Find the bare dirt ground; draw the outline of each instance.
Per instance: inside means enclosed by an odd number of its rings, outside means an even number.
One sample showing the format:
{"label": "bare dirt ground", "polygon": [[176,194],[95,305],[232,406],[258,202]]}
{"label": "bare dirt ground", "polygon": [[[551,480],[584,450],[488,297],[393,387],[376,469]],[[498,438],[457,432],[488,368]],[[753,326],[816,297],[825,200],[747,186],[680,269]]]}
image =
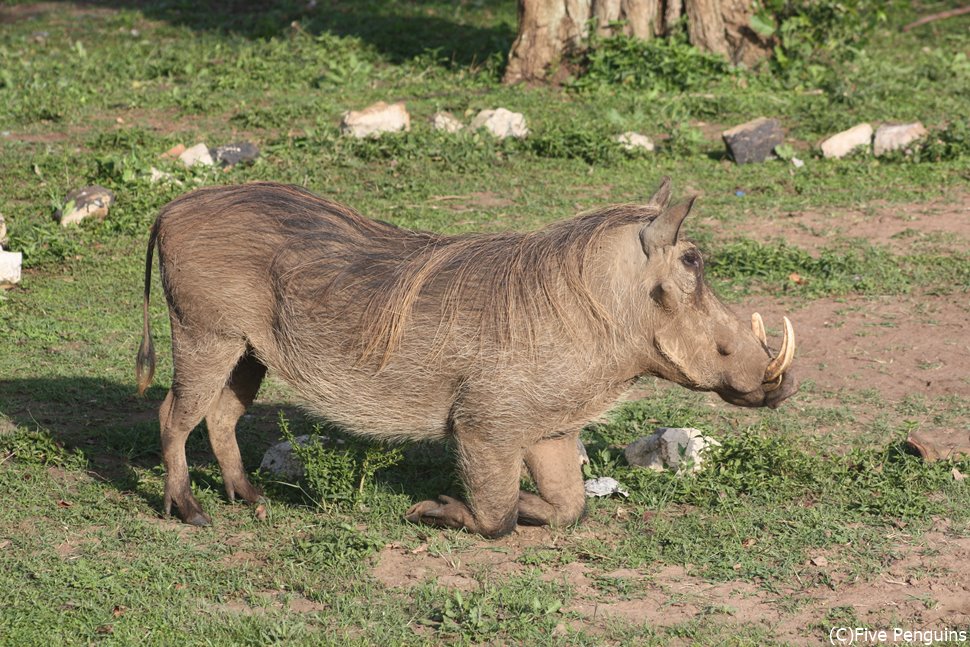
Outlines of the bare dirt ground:
{"label": "bare dirt ground", "polygon": [[[799,645],[828,642],[831,621],[825,619],[833,610],[846,609],[871,628],[936,629],[970,626],[970,537],[951,531],[944,519],[916,540],[899,529],[895,559],[872,579],[858,580],[830,566],[824,555],[810,557],[786,589],[769,592],[751,581],[710,582],[678,566],[653,566],[602,574],[579,562],[553,567],[544,575],[570,585],[575,595],[567,610],[583,618],[562,623],[556,630],[565,634],[570,626],[604,633],[615,618],[641,626],[667,627],[716,614],[719,623],[759,626],[776,640]],[[931,400],[945,396],[970,397],[970,294],[956,293],[942,296],[910,295],[904,297],[827,299],[804,301],[752,298],[734,308],[742,318],[758,310],[777,339],[782,314],[792,318],[798,339],[797,371],[801,380],[813,384],[809,398],[816,403],[833,402],[845,395],[873,393],[886,405],[917,395]],[[970,237],[970,202],[961,195],[921,204],[886,205],[835,214],[814,212],[753,219],[745,235],[764,240],[780,238],[812,252],[843,238],[860,238],[904,252],[922,244],[965,250]],[[411,550],[393,544],[382,551],[372,573],[384,584],[402,592],[427,579],[458,590],[474,590],[490,578],[525,572],[530,567],[519,560],[528,549],[557,547],[555,530],[521,527],[512,536],[496,541],[478,541],[458,552],[438,554],[424,546]],[[597,576],[624,581],[625,596],[597,587]],[[826,585],[810,575],[824,570]]]}

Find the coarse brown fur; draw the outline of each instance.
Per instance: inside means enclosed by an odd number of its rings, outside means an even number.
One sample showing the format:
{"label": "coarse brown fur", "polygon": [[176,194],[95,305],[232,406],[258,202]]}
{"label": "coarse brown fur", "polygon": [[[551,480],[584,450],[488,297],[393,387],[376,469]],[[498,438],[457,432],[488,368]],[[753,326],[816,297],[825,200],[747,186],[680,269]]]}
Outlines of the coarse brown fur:
{"label": "coarse brown fur", "polygon": [[[676,235],[691,203],[668,208],[669,184],[665,182],[649,204],[613,206],[564,220],[533,232],[453,236],[411,231],[376,221],[296,187],[265,183],[201,189],[176,199],[162,210],[152,229],[147,252],[143,338],[136,365],[139,393],[150,384],[155,363],[147,314],[153,250],[157,242],[161,275],[172,322],[174,373],[172,387],[160,411],[163,457],[167,468],[165,509],[175,504],[183,520],[199,524],[209,522],[189,490],[184,441],[203,416],[230,495],[256,501],[259,495],[244,474],[235,437],[235,423],[255,396],[267,367],[293,386],[311,410],[353,432],[386,440],[454,438],[465,487],[465,502],[447,497],[416,504],[408,513],[409,520],[468,529],[491,537],[511,531],[516,522],[562,524],[578,520],[585,505],[575,440],[583,424],[606,409],[633,380],[648,373],[697,389],[713,390],[737,405],[773,406],[795,391],[790,375],[772,392],[762,384],[769,350],[720,304],[704,283],[699,253]],[[525,461],[540,494],[519,493],[519,467]]]}

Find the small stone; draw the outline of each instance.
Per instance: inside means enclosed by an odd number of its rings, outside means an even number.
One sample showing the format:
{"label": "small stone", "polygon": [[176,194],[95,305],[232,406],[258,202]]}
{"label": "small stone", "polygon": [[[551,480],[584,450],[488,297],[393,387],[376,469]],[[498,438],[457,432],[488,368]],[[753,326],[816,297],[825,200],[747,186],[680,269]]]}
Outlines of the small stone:
{"label": "small stone", "polygon": [[149,181],[154,184],[164,182],[170,182],[181,187],[182,183],[171,173],[163,171],[151,166],[150,171]]}
{"label": "small stone", "polygon": [[912,143],[927,135],[927,131],[921,122],[891,125],[887,123],[876,128],[873,144],[873,152],[876,157],[897,150],[904,149]]}
{"label": "small stone", "polygon": [[792,165],[796,168],[801,168],[805,165],[804,161],[796,157],[792,157],[790,161]]}
{"label": "small stone", "polygon": [[869,147],[874,131],[869,123],[861,123],[849,129],[836,134],[823,141],[820,146],[824,158],[838,159],[847,155],[855,149],[861,146]]}
{"label": "small stone", "polygon": [[56,216],[62,226],[66,226],[79,223],[83,220],[90,217],[101,219],[107,216],[110,207],[115,201],[114,193],[103,187],[96,185],[92,185],[69,192],[65,199],[64,208],[56,212]]}
{"label": "small stone", "polygon": [[679,472],[689,465],[689,471],[695,472],[701,469],[703,462],[703,454],[708,447],[721,445],[715,439],[704,436],[699,430],[691,428],[659,428],[651,435],[637,439],[628,445],[624,451],[627,462],[631,465],[661,471],[667,468],[675,469]]}
{"label": "small stone", "polygon": [[523,114],[512,112],[503,108],[492,110],[482,110],[472,121],[469,127],[473,130],[484,128],[500,140],[508,137],[523,138],[527,136],[529,131]]}
{"label": "small stone", "polygon": [[784,133],[778,120],[771,118],[760,117],[722,132],[722,138],[732,159],[738,164],[759,163],[767,159],[775,147],[782,144],[784,140]]}
{"label": "small stone", "polygon": [[629,493],[614,479],[610,477],[598,477],[600,478],[586,480],[584,483],[585,492],[587,497],[602,497],[617,494],[624,497],[628,497]]}
{"label": "small stone", "polygon": [[621,147],[629,151],[644,150],[651,153],[654,149],[654,142],[648,137],[639,133],[628,131],[618,136],[617,140]]}
{"label": "small stone", "polygon": [[260,153],[259,149],[251,142],[240,142],[217,147],[210,151],[212,159],[223,167],[229,167],[241,164],[251,164],[259,157]]}
{"label": "small stone", "polygon": [[449,112],[440,111],[434,113],[431,118],[431,125],[433,130],[442,131],[449,133],[455,133],[461,131],[464,127],[462,122]]}
{"label": "small stone", "polygon": [[198,164],[211,167],[214,163],[208,147],[203,143],[199,143],[194,146],[183,151],[178,157],[186,167],[190,168]]}
{"label": "small stone", "polygon": [[0,289],[9,289],[21,281],[22,260],[22,252],[16,252],[4,251],[0,248]]}
{"label": "small stone", "polygon": [[966,475],[961,472],[958,468],[954,467],[951,471],[951,473],[955,481],[961,482],[966,479]]}
{"label": "small stone", "polygon": [[342,133],[357,138],[375,137],[385,132],[410,131],[410,116],[403,102],[390,104],[380,101],[360,111],[350,111],[344,114],[340,126]]}

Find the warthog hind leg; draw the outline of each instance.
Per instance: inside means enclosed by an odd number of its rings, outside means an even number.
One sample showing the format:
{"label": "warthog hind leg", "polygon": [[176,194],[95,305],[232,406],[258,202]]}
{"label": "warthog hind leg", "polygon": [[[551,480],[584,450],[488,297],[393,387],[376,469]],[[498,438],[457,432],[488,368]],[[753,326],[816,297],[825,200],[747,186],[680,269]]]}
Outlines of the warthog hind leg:
{"label": "warthog hind leg", "polygon": [[410,508],[405,516],[408,521],[458,529],[464,528],[471,532],[492,538],[509,534],[516,526],[520,469],[522,458],[519,448],[499,449],[499,444],[486,442],[492,435],[481,430],[477,430],[474,438],[463,438],[461,433],[456,434],[459,462],[467,496],[468,503],[443,495],[436,500],[421,501]]}
{"label": "warthog hind leg", "polygon": [[234,368],[227,384],[206,413],[206,421],[210,443],[221,469],[227,496],[232,501],[238,495],[249,503],[256,503],[262,494],[250,483],[244,470],[236,437],[236,424],[247,408],[254,401],[267,368],[252,355],[247,353]]}
{"label": "warthog hind leg", "polygon": [[173,323],[173,350],[174,368],[173,385],[159,411],[162,455],[166,470],[164,512],[171,515],[173,502],[182,520],[193,525],[209,525],[210,521],[191,491],[185,448],[186,439],[221,395],[233,368],[245,351],[245,343],[241,340],[232,340],[212,335],[193,340]]}
{"label": "warthog hind leg", "polygon": [[564,526],[578,521],[585,514],[585,496],[576,435],[572,433],[561,437],[540,441],[525,452],[525,463],[539,491],[539,495],[520,491],[518,522],[524,525],[539,525]]}

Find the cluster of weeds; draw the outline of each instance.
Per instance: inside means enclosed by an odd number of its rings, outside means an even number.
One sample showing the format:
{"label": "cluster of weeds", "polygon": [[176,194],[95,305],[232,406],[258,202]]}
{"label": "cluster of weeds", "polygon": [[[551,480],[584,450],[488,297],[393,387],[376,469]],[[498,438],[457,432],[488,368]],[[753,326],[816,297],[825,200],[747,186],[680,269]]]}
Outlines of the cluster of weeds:
{"label": "cluster of weeds", "polygon": [[347,523],[336,523],[295,537],[288,554],[300,564],[313,566],[313,568],[359,565],[366,558],[383,548],[385,541],[375,533],[359,529]]}
{"label": "cluster of weeds", "polygon": [[676,35],[666,39],[655,39],[645,40],[623,35],[602,38],[594,36],[589,41],[588,48],[578,63],[581,73],[568,85],[575,90],[588,90],[621,87],[639,90],[658,90],[666,92],[682,92],[704,87],[713,80],[730,74],[730,65],[723,57],[704,52],[690,45],[683,36]]}
{"label": "cluster of weeds", "polygon": [[282,437],[292,445],[293,452],[303,465],[304,473],[302,480],[305,486],[305,491],[314,502],[324,507],[344,505],[358,501],[367,487],[372,486],[375,474],[379,471],[397,465],[403,458],[401,450],[378,444],[368,443],[347,435],[330,426],[325,427],[319,423],[313,425],[313,432],[305,442],[299,442],[290,428],[289,422],[281,411],[279,419],[279,427]]}
{"label": "cluster of weeds", "polygon": [[892,0],[759,0],[760,10],[753,18],[752,26],[761,36],[775,39],[773,62],[779,70],[785,73],[801,72],[810,66],[826,66],[854,55],[879,24],[886,21]]}
{"label": "cluster of weeds", "polygon": [[35,465],[65,467],[75,469],[84,469],[87,464],[87,459],[81,451],[76,449],[68,450],[52,438],[46,431],[39,430],[31,430],[19,427],[8,433],[0,434],[0,462],[12,459],[24,464]]}
{"label": "cluster of weeds", "polygon": [[885,249],[861,244],[849,247],[825,248],[814,256],[804,250],[782,242],[774,244],[744,239],[718,246],[708,263],[711,279],[732,282],[737,289],[752,290],[751,280],[774,288],[810,296],[856,293],[863,294],[898,294],[908,292],[914,285],[933,285],[937,291],[970,289],[970,270],[965,263],[947,256],[916,254],[901,257],[893,255]]}
{"label": "cluster of weeds", "polygon": [[447,593],[442,601],[441,590],[436,587],[421,590],[418,602],[421,609],[433,608],[432,612],[418,621],[422,624],[433,627],[442,635],[476,643],[492,641],[509,634],[538,638],[549,634],[560,620],[560,610],[566,600],[566,596],[559,585],[539,580],[533,577],[517,577],[511,579],[498,588],[487,584],[475,591],[465,593],[457,591]]}

